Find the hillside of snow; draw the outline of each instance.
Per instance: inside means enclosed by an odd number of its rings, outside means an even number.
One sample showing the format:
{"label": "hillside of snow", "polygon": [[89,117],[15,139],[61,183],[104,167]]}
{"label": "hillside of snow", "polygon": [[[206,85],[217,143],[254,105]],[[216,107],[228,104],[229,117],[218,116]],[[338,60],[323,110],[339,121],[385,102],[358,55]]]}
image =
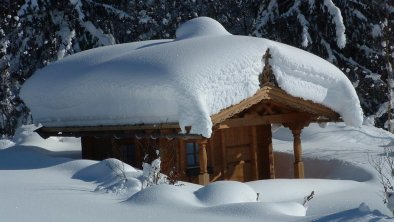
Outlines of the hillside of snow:
{"label": "hillside of snow", "polygon": [[[287,129],[281,128],[274,133],[274,142],[276,174],[283,179],[263,180],[244,183],[229,181],[221,181],[210,184],[204,187],[180,181],[176,186],[163,184],[141,190],[142,171],[112,159],[101,161],[83,160],[79,159],[80,150],[79,139],[66,138],[42,140],[34,131],[35,126],[25,126],[18,131],[13,141],[1,140],[0,157],[0,220],[20,222],[65,221],[144,221],[148,222],[165,221],[318,221],[393,221],[392,214],[382,202],[382,190],[376,173],[367,160],[384,154],[384,148],[392,143],[394,136],[386,131],[368,126],[357,128],[347,127],[342,123],[321,128],[316,124],[304,129],[302,137],[304,155],[306,179],[285,179],[292,175],[292,136]],[[315,195],[306,208],[302,205],[305,196],[309,195],[313,190]],[[120,176],[118,169],[114,166],[123,166],[127,180]]]}

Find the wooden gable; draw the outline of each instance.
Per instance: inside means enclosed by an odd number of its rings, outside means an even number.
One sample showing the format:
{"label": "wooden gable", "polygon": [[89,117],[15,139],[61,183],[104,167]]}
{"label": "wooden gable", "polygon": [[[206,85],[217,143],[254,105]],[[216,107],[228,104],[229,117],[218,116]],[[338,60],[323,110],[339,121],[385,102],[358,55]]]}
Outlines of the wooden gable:
{"label": "wooden gable", "polygon": [[266,85],[256,92],[256,94],[250,97],[211,116],[211,118],[214,128],[225,128],[241,126],[254,126],[268,124],[281,124],[303,120],[309,122],[336,122],[341,121],[339,114],[328,108],[320,104],[315,103],[311,101],[289,95],[289,94],[277,87],[270,85]]}

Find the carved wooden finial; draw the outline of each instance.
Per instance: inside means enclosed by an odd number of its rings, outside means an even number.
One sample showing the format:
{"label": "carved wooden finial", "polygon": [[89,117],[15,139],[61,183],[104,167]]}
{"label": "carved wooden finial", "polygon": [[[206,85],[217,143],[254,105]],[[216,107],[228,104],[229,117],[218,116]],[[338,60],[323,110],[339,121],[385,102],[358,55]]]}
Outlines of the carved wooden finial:
{"label": "carved wooden finial", "polygon": [[269,66],[269,59],[272,58],[271,53],[270,55],[270,50],[271,49],[267,48],[266,52],[263,56],[265,65],[267,65],[268,64]]}
{"label": "carved wooden finial", "polygon": [[277,86],[277,83],[274,75],[273,74],[272,67],[269,63],[269,62],[272,57],[271,53],[270,55],[270,50],[268,47],[267,49],[264,55],[263,54],[264,67],[262,72],[259,76],[259,78],[260,88],[264,87],[263,86],[268,84]]}

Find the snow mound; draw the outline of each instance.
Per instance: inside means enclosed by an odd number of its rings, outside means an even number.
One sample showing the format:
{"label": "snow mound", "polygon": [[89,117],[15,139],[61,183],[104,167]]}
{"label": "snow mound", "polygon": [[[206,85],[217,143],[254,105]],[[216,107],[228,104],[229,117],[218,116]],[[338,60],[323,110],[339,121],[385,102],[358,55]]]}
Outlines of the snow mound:
{"label": "snow mound", "polygon": [[172,206],[176,205],[181,206],[200,206],[197,199],[193,193],[184,189],[181,187],[171,185],[163,184],[159,184],[161,185],[152,186],[145,189],[135,194],[129,198],[126,202],[141,205],[155,205]]}
{"label": "snow mound", "polygon": [[99,162],[92,164],[77,171],[71,178],[89,182],[93,182],[98,184],[94,191],[97,192],[111,193],[119,195],[131,195],[141,190],[142,184],[140,179],[142,175],[142,172],[123,162],[119,160],[113,158],[109,158]]}
{"label": "snow mound", "polygon": [[271,48],[273,70],[280,88],[292,95],[324,105],[339,113],[348,125],[358,126],[362,124],[363,116],[358,97],[351,83],[340,70],[325,60],[307,52],[287,45],[261,38],[231,35],[215,20],[203,17],[190,20],[178,28],[176,40],[168,40],[146,41],[103,47],[86,51],[69,56],[38,71],[24,83],[20,95],[32,112],[35,121],[48,127],[65,126],[82,126],[173,123],[179,123],[182,130],[187,126],[191,126],[190,133],[199,134],[209,138],[212,132],[212,124],[210,116],[255,94],[259,87],[258,77],[263,69],[262,57],[268,48]]}
{"label": "snow mound", "polygon": [[363,204],[362,202],[358,208],[359,211],[365,213],[367,213],[371,211],[369,206],[365,203],[363,201]]}
{"label": "snow mound", "polygon": [[390,217],[381,213],[379,210],[375,210],[371,211],[368,209],[363,209],[364,207],[368,207],[367,205],[363,205],[363,203],[360,205],[361,209],[357,208],[346,210],[326,216],[320,218],[312,221],[324,222],[327,221],[336,221],[357,222],[363,222],[380,221],[384,222],[385,221],[393,221],[393,218]]}
{"label": "snow mound", "polygon": [[[12,140],[16,145],[41,147],[49,151],[63,151],[62,156],[67,152],[70,157],[76,158],[80,158],[80,153],[81,147],[80,138],[62,137],[51,137],[44,139],[35,132],[34,131],[42,125],[35,125],[32,124],[28,125],[24,125],[18,128],[17,129],[12,139]],[[56,152],[51,154],[56,155]]]}
{"label": "snow mound", "polygon": [[[373,178],[373,174],[369,171],[353,163],[346,161],[335,159],[322,158],[310,157],[304,156],[303,160],[305,168],[305,178],[318,178],[331,179],[352,180],[362,182],[368,181]],[[293,171],[293,163],[294,155],[291,153],[279,152],[275,152],[275,159],[280,159],[281,161],[275,162],[275,166],[276,178],[292,178],[294,174]]]}
{"label": "snow mound", "polygon": [[302,205],[302,204],[294,202],[286,202],[282,203],[273,203],[265,204],[267,209],[267,210],[279,213],[280,214],[292,216],[305,216],[306,214],[307,208]]}
{"label": "snow mound", "polygon": [[163,184],[149,187],[137,193],[129,198],[127,202],[131,203],[148,205],[151,204],[179,205],[196,206],[218,206],[223,205],[256,202],[256,192],[249,186],[243,183],[231,181],[221,181],[212,183],[193,192],[193,191],[182,186],[178,186]]}
{"label": "snow mound", "polygon": [[[253,218],[259,219],[256,221],[294,221],[290,218],[295,218],[300,219],[299,217],[306,215],[306,208],[300,204],[295,202],[271,203],[250,202],[246,203],[237,203],[207,207],[201,210],[200,212],[209,213],[216,215],[223,215],[228,217],[237,218],[245,218],[238,221],[253,221]],[[302,219],[297,221],[303,221]]]}
{"label": "snow mound", "polygon": [[196,37],[208,37],[224,35],[231,35],[220,23],[213,19],[208,17],[198,17],[200,18],[193,19],[186,22],[179,27],[176,31],[176,40],[178,40]]}
{"label": "snow mound", "polygon": [[48,156],[49,151],[39,147],[29,146],[14,146],[6,149],[0,150],[0,170],[11,170],[34,169],[45,168],[64,163],[69,161],[72,159],[66,158],[55,158]]}
{"label": "snow mound", "polygon": [[109,178],[112,178],[118,176],[124,176],[121,174],[126,173],[135,173],[139,172],[136,169],[129,165],[119,160],[113,158],[109,158],[91,165],[87,167],[80,170],[74,174],[73,178],[85,181],[89,181],[101,182],[105,181]]}
{"label": "snow mound", "polygon": [[118,195],[125,195],[129,196],[134,194],[140,191],[142,187],[141,181],[139,179],[135,178],[129,178],[125,179],[121,178],[118,178],[114,180],[109,180],[96,187],[95,192],[99,192],[110,193]]}
{"label": "snow mound", "polygon": [[252,202],[256,202],[257,194],[251,187],[245,184],[240,182],[230,181],[218,181],[220,182],[215,182],[207,185],[207,186],[201,188],[195,192],[196,197],[204,204],[208,206],[222,205],[227,204],[235,203]]}
{"label": "snow mound", "polygon": [[12,141],[7,139],[0,139],[0,150],[3,149],[5,149],[13,146],[16,144]]}

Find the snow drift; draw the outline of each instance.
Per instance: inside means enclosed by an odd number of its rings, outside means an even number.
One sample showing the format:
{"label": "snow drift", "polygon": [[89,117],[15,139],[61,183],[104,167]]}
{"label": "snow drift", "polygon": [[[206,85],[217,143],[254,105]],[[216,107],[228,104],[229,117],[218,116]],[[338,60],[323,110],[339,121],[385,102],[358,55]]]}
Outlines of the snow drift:
{"label": "snow drift", "polygon": [[[325,171],[332,171],[326,175],[337,180],[328,180],[322,175],[323,179],[282,179],[254,181],[246,183],[231,181],[214,182],[205,187],[180,181],[177,186],[159,185],[141,190],[142,171],[134,168],[115,159],[109,159],[101,161],[71,159],[48,156],[48,154],[62,152],[63,147],[74,147],[75,140],[51,141],[52,147],[47,147],[48,140],[41,139],[34,131],[35,126],[26,126],[18,130],[18,135],[11,141],[0,143],[0,195],[5,201],[0,201],[1,221],[114,221],[188,221],[192,222],[211,221],[223,222],[254,221],[368,221],[393,221],[391,211],[383,204],[378,175],[368,162],[369,157],[381,156],[384,152],[384,147],[393,141],[394,135],[386,131],[369,126],[363,126],[359,129],[346,126],[342,123],[320,128],[316,123],[306,128],[302,138],[306,164],[314,157],[313,167]],[[293,143],[291,139],[291,132],[287,129],[279,129],[272,137],[277,151],[293,153]],[[331,165],[317,161],[329,159],[349,163],[342,166],[343,171],[334,169]],[[360,172],[345,169],[353,166],[361,168],[366,172],[372,172],[371,176],[360,181]],[[302,203],[304,198],[313,191],[317,194],[305,208]],[[259,192],[259,200],[255,200]],[[9,144],[16,144],[8,148]]]}
{"label": "snow drift", "polygon": [[262,57],[267,48],[271,48],[272,56],[271,63],[280,88],[292,95],[322,104],[338,112],[348,125],[360,126],[362,122],[362,112],[358,98],[352,85],[345,75],[337,68],[323,59],[302,50],[266,39],[231,35],[215,20],[203,16],[189,21],[178,27],[175,40],[166,40],[144,41],[98,48],[79,53],[47,66],[28,79],[22,89],[20,95],[32,111],[35,121],[47,126],[80,126],[178,122],[182,129],[186,126],[192,126],[191,133],[201,134],[206,137],[210,137],[212,129],[210,116],[253,95],[259,88],[258,76],[263,69]]}

